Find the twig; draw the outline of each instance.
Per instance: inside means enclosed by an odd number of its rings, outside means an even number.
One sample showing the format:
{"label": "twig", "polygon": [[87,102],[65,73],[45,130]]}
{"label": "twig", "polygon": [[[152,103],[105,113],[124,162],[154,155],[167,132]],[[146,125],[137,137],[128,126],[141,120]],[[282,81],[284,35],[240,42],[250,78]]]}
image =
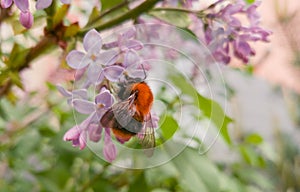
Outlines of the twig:
{"label": "twig", "polygon": [[118,4],[111,8],[107,10],[106,10],[97,17],[87,24],[88,27],[88,25],[92,25],[94,24],[99,20],[105,16],[119,9],[120,8],[121,8],[129,4],[129,1],[127,0],[123,1],[122,3]]}
{"label": "twig", "polygon": [[143,13],[146,12],[152,8],[157,2],[162,1],[160,0],[147,0],[138,6],[134,8],[123,14],[116,17],[115,18],[103,23],[101,23],[97,26],[98,25],[92,26],[94,25],[88,25],[81,30],[80,33],[82,35],[89,30],[93,28],[100,31],[101,30],[110,28],[122,23],[127,20],[129,19],[133,19],[139,16]]}

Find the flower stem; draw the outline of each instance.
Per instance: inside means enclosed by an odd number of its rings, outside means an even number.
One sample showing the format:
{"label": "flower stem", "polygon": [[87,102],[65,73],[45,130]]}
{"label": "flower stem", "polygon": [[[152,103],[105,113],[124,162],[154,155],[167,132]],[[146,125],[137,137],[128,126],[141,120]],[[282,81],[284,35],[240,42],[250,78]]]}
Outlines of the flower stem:
{"label": "flower stem", "polygon": [[87,26],[89,26],[94,25],[94,24],[105,16],[125,6],[129,4],[129,2],[130,1],[126,0],[124,1],[119,4],[118,4],[111,8],[107,10],[106,10],[103,12],[97,17],[87,24]]}
{"label": "flower stem", "polygon": [[118,24],[120,24],[129,19],[132,19],[137,17],[143,13],[146,12],[152,8],[157,2],[162,1],[160,0],[147,0],[138,6],[121,15],[118,16],[108,21],[101,23],[100,23],[97,25],[88,25],[81,30],[80,33],[82,35],[89,30],[93,28],[94,28],[99,31],[105,29],[110,28]]}
{"label": "flower stem", "polygon": [[204,18],[205,16],[204,10],[192,10],[180,8],[166,7],[159,7],[151,10],[152,12],[157,11],[173,11],[186,13],[193,14],[197,15],[199,17]]}

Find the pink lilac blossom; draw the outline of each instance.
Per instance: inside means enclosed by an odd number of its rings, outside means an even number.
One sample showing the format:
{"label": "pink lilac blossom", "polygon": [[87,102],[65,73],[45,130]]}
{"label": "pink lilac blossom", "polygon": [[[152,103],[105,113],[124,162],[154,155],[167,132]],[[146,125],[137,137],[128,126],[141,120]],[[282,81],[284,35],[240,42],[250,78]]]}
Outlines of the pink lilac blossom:
{"label": "pink lilac blossom", "polygon": [[[205,42],[209,48],[212,52],[216,60],[222,62],[226,64],[230,62],[231,58],[230,53],[230,49],[233,49],[234,56],[239,59],[243,61],[244,63],[248,63],[251,56],[255,55],[254,49],[250,46],[250,42],[261,41],[268,42],[268,37],[272,32],[265,30],[259,26],[259,21],[260,17],[256,10],[256,9],[260,4],[260,2],[256,2],[248,6],[243,0],[239,0],[235,2],[237,3],[232,3],[225,6],[219,10],[215,12],[213,11],[207,14],[207,23],[204,24],[205,28]],[[246,15],[249,22],[248,26],[242,24],[238,17],[241,14]],[[217,3],[223,4],[224,0],[222,0]]]}
{"label": "pink lilac blossom", "polygon": [[[31,28],[34,19],[32,14],[29,10],[29,4],[28,0],[14,0],[15,5],[16,5],[19,10],[21,11],[19,19],[21,24],[26,28],[28,29]],[[5,9],[10,7],[12,5],[13,1],[13,0],[1,0],[0,5],[1,3],[1,7]]]}
{"label": "pink lilac blossom", "polygon": [[136,30],[135,28],[131,28],[129,29],[123,33],[119,34],[117,41],[115,41],[108,43],[104,44],[104,48],[108,49],[112,48],[117,47],[119,48],[120,52],[125,52],[132,49],[137,51],[143,48],[143,44],[141,42],[134,39],[136,35]]}
{"label": "pink lilac blossom", "polygon": [[[36,5],[36,9],[43,9],[47,8],[52,4],[52,0],[37,0]],[[59,0],[64,4],[70,4],[71,2],[71,0]]]}

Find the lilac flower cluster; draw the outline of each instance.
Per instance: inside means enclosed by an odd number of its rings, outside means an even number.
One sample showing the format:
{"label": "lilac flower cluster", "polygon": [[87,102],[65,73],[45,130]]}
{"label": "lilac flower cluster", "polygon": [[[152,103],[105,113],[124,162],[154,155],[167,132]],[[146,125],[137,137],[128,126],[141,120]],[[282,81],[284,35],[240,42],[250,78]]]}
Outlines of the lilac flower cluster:
{"label": "lilac flower cluster", "polygon": [[[18,9],[21,11],[19,19],[21,24],[26,28],[28,29],[31,28],[34,19],[32,14],[29,9],[29,0],[1,0],[1,2],[0,3],[2,8],[6,9],[10,7],[13,3],[14,2]],[[36,9],[44,9],[50,6],[52,2],[52,0],[37,0],[36,5]],[[61,2],[65,4],[69,4],[71,0],[61,0]]]}
{"label": "lilac flower cluster", "polygon": [[[257,9],[261,2],[257,1],[249,5],[243,0],[218,0],[210,6],[199,12],[195,11],[197,6],[199,6],[199,1],[191,0],[167,0],[163,2],[161,6],[166,7],[184,8],[185,12],[190,12],[190,17],[191,23],[189,27],[197,36],[200,39],[206,44],[216,60],[223,63],[228,64],[231,60],[233,54],[237,58],[245,63],[248,63],[250,57],[255,55],[255,50],[250,45],[251,42],[261,41],[268,42],[268,36],[272,33],[264,29],[259,26],[259,22],[260,18]],[[244,17],[246,17],[248,21],[240,20]]]}
{"label": "lilac flower cluster", "polygon": [[[78,147],[83,150],[86,147],[87,139],[94,142],[98,142],[101,138],[102,133],[104,128],[104,142],[103,155],[110,162],[116,158],[117,150],[112,140],[111,131],[109,127],[102,127],[100,120],[104,114],[114,103],[118,101],[118,98],[112,94],[113,90],[110,90],[113,84],[114,85],[124,81],[126,75],[132,78],[144,78],[144,71],[142,67],[142,61],[137,51],[143,48],[143,44],[135,39],[136,31],[133,27],[119,35],[116,41],[104,44],[100,34],[94,29],[90,30],[83,38],[83,45],[84,51],[72,50],[66,57],[67,64],[72,68],[80,71],[81,75],[77,77],[77,80],[83,80],[84,82],[83,87],[72,91],[72,92],[66,90],[59,85],[58,88],[62,95],[68,98],[68,103],[78,112],[82,114],[88,115],[88,117],[78,125],[76,125],[64,134],[64,141],[72,141],[74,147]],[[98,93],[92,101],[89,100],[87,92],[91,85],[95,85]],[[116,138],[116,140],[123,144],[124,142],[120,138]],[[153,124],[157,125],[157,119],[153,114],[155,122]]]}
{"label": "lilac flower cluster", "polygon": [[[211,12],[206,15],[206,22],[207,23],[203,22],[205,37],[205,41],[209,48],[212,52],[216,60],[226,63],[226,64],[230,62],[230,47],[232,48],[234,56],[241,60],[245,63],[248,63],[249,57],[255,55],[255,51],[248,43],[258,41],[268,42],[268,37],[271,33],[269,31],[265,30],[259,26],[259,21],[260,17],[256,10],[260,3],[261,2],[256,2],[248,6],[243,0],[238,0],[234,3],[231,3],[224,6],[225,0],[220,0],[215,4],[223,7],[217,10],[216,9],[211,9]],[[249,25],[243,25],[239,18],[239,15],[245,15],[249,21]]]}
{"label": "lilac flower cluster", "polygon": [[[33,16],[31,12],[29,10],[29,4],[28,0],[14,0],[15,5],[16,3],[17,8],[21,11],[19,19],[21,24],[26,28],[30,28],[32,26],[33,22]],[[1,0],[1,7],[5,9],[8,8],[12,5],[13,1],[13,0]]]}

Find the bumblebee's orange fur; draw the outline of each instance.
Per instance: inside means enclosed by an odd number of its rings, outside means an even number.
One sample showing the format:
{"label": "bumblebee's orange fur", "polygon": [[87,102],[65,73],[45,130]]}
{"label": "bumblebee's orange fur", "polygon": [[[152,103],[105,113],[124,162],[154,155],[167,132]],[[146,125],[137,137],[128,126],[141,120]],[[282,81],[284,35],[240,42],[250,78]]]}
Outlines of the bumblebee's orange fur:
{"label": "bumblebee's orange fur", "polygon": [[139,114],[140,118],[144,121],[145,115],[146,117],[148,113],[149,114],[153,101],[153,96],[152,92],[150,88],[145,82],[140,82],[142,83],[137,83],[133,84],[131,91],[133,92],[137,91],[137,96],[134,102],[136,109]]}

